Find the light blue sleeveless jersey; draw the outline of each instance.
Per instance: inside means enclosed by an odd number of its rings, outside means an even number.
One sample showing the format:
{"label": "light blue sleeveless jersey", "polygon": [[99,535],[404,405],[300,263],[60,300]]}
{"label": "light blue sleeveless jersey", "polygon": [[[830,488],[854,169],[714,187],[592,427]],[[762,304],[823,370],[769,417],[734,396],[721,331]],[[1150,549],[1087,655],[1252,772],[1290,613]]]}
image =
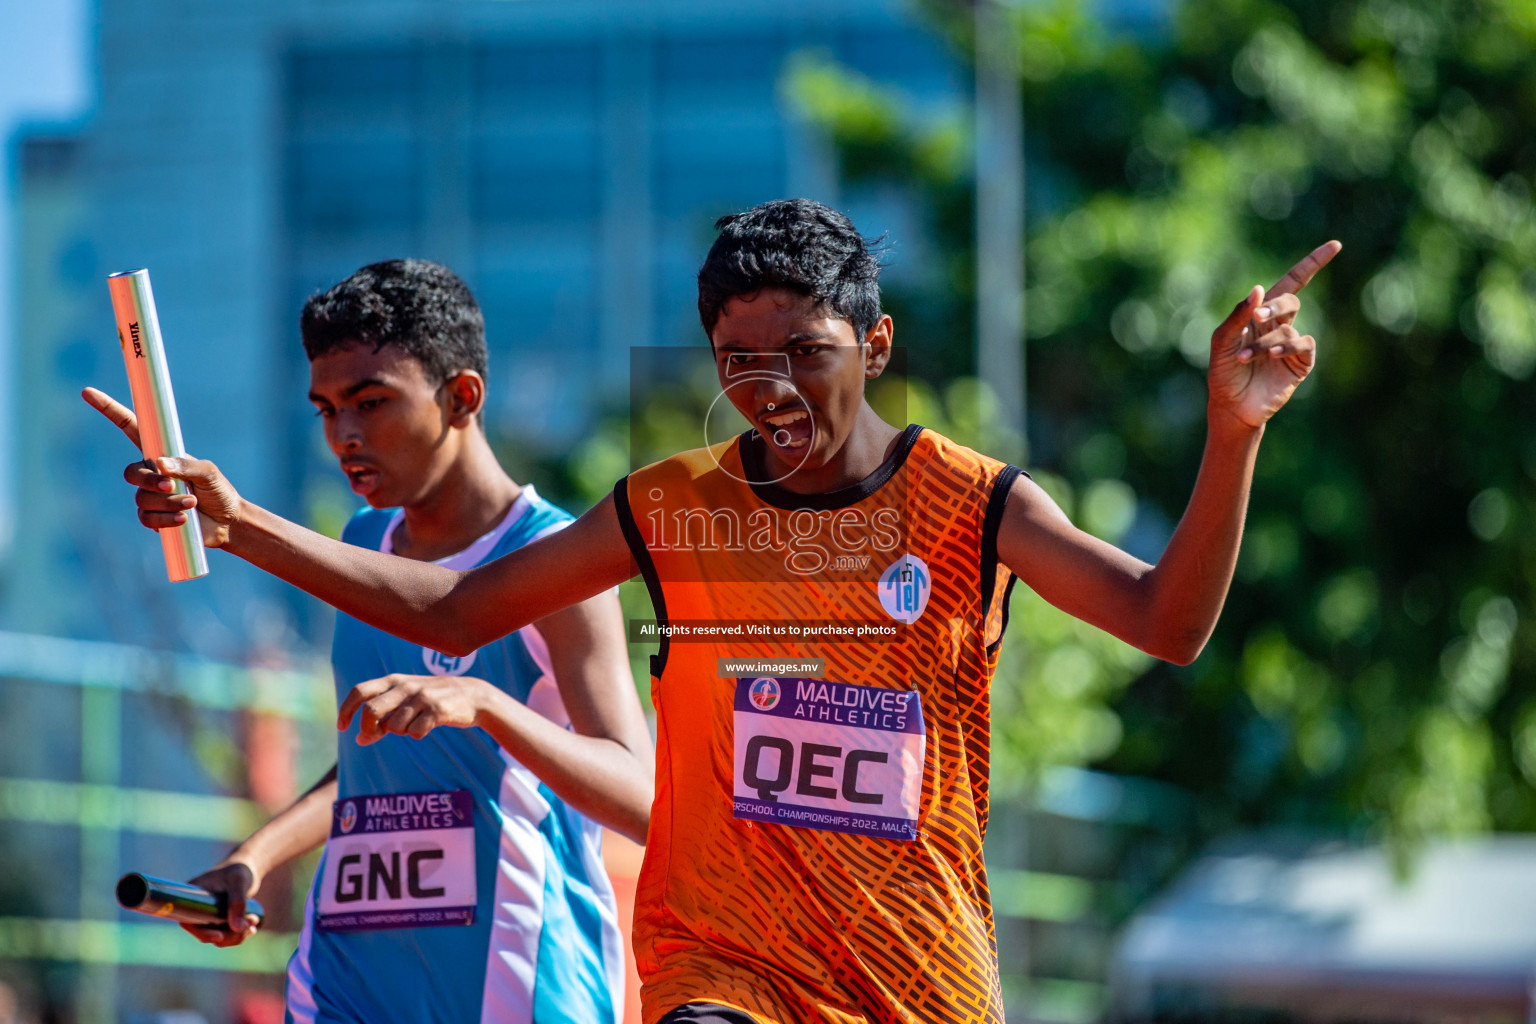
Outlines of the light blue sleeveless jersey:
{"label": "light blue sleeveless jersey", "polygon": [[[355,742],[361,716],[339,737],[337,814],[307,905],[301,941],[288,970],[287,1019],[291,1024],[416,1022],[530,1024],[574,1021],[616,1024],[622,1012],[623,962],[614,896],[601,860],[601,828],[571,809],[481,729],[437,728],[423,740],[391,735],[367,747]],[[354,685],[392,673],[469,675],[482,678],[559,724],[569,726],[543,640],[531,625],[461,658],[447,658],[338,613],[331,656],[339,701]],[[564,526],[572,518],[526,487],[499,528],[441,564],[462,569],[486,562]],[[356,853],[367,829],[438,827],[450,819],[454,827],[409,836],[453,836],[458,845],[447,855],[407,840],[392,853]],[[347,543],[387,551],[399,511],[363,509],[350,521],[342,536]],[[390,913],[391,899],[424,896],[458,905],[445,912]],[[335,899],[350,899],[374,913],[337,915]],[[469,864],[471,819],[474,874],[451,866]],[[401,924],[422,919],[463,921],[472,923]]]}

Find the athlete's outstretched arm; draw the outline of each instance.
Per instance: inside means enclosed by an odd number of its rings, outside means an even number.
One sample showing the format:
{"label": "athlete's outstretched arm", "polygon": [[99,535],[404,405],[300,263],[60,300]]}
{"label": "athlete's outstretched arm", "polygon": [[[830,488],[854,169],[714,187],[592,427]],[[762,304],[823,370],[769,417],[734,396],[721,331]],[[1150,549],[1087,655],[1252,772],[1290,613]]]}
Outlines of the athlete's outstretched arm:
{"label": "athlete's outstretched arm", "polygon": [[[196,509],[207,546],[221,547],[364,622],[409,641],[450,655],[464,655],[522,626],[612,588],[637,573],[610,496],[568,527],[476,569],[463,572],[356,547],[307,530],[241,498],[212,462],[186,457],[130,464],[124,478],[136,488],[140,522],[154,530],[180,525]],[[95,388],[87,388],[82,396],[138,445],[138,430],[133,412]],[[171,495],[173,478],[187,482],[192,494]]]}
{"label": "athlete's outstretched arm", "polygon": [[1209,373],[1208,434],[1202,463],[1191,499],[1161,558],[1154,567],[1075,527],[1041,487],[1021,476],[1011,489],[997,540],[999,559],[1046,600],[1157,657],[1183,665],[1195,660],[1213,632],[1235,569],[1258,446],[1266,424],[1313,369],[1315,339],[1299,334],[1290,324],[1300,306],[1295,295],[1342,247],[1330,241],[1302,260],[1267,293],[1257,285],[1213,333]]}
{"label": "athlete's outstretched arm", "polygon": [[362,715],[357,742],[368,745],[391,733],[421,739],[440,726],[481,727],[575,810],[643,844],[646,840],[654,789],[654,760],[649,734],[634,687],[617,595],[610,591],[541,619],[535,627],[548,648],[551,668],[572,728],[567,730],[539,712],[534,699],[525,705],[482,679],[472,677],[392,675],[358,684],[343,700],[338,712],[338,727],[346,730],[356,712]]}

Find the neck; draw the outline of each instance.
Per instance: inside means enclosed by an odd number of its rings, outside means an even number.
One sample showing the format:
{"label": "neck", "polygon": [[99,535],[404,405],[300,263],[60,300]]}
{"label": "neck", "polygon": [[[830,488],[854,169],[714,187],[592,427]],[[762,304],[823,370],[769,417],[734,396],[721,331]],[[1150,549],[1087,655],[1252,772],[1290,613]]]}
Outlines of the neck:
{"label": "neck", "polygon": [[501,522],[523,489],[508,475],[498,462],[485,437],[477,428],[470,428],[462,449],[430,492],[403,507],[403,520],[393,534],[392,546],[396,554],[417,560],[429,561],[460,552]]}
{"label": "neck", "polygon": [[[838,451],[821,467],[796,470],[780,481],[779,486],[785,490],[801,494],[817,494],[833,492],[858,483],[875,471],[893,451],[902,431],[884,421],[867,403],[862,402],[853,428]],[[780,476],[790,468],[781,465],[766,443],[763,448],[768,451],[765,462],[772,476]]]}

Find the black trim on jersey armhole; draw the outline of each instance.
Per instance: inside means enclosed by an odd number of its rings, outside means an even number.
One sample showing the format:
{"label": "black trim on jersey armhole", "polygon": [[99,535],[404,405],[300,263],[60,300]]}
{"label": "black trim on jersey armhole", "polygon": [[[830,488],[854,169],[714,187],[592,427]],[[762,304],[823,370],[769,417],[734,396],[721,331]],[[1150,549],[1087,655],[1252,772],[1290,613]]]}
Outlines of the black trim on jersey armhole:
{"label": "black trim on jersey armhole", "polygon": [[1010,573],[1002,598],[1000,627],[998,637],[991,643],[987,645],[986,652],[989,657],[995,654],[1000,646],[1009,624],[1009,617],[1012,591],[1018,582],[1018,577]]}
{"label": "black trim on jersey armhole", "polygon": [[[1010,464],[1003,468],[993,485],[984,516],[981,544],[981,611],[983,632],[990,612],[998,564],[997,539],[1004,510],[1013,484],[1023,471]],[[1006,631],[1008,620],[1008,601],[1017,578],[1010,573],[1003,597],[1002,617],[998,637],[985,647],[989,656],[996,652]]]}
{"label": "black trim on jersey armhole", "polygon": [[[647,587],[659,627],[667,623],[665,599],[657,571],[648,549],[635,523],[627,492],[628,475],[616,482],[613,494],[615,508],[623,534]],[[650,657],[651,674],[655,678],[660,679],[665,666],[669,650],[669,638],[663,630],[658,652]]]}

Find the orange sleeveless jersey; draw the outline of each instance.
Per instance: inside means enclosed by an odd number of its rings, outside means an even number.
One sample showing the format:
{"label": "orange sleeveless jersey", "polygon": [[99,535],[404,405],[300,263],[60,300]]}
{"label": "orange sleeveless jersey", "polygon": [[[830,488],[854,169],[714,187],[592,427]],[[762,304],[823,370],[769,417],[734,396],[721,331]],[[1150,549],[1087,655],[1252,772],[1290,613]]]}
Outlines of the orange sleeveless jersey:
{"label": "orange sleeveless jersey", "polygon": [[[1001,1022],[1003,1018],[992,917],[982,852],[988,809],[990,690],[1012,577],[996,560],[995,537],[1006,493],[1019,471],[913,425],[881,468],[860,484],[832,494],[798,495],[762,483],[757,451],[739,439],[676,456],[631,473],[614,491],[621,524],[650,589],[659,621],[706,634],[666,639],[652,664],[658,734],[656,797],[638,893],[634,934],[646,1024],[689,1001],[741,1008],[762,1022]],[[775,658],[824,658],[824,671],[776,673],[773,666],[722,666],[720,662]],[[837,630],[877,627],[896,639],[807,633],[831,621]],[[738,630],[709,640],[712,625]]]}

